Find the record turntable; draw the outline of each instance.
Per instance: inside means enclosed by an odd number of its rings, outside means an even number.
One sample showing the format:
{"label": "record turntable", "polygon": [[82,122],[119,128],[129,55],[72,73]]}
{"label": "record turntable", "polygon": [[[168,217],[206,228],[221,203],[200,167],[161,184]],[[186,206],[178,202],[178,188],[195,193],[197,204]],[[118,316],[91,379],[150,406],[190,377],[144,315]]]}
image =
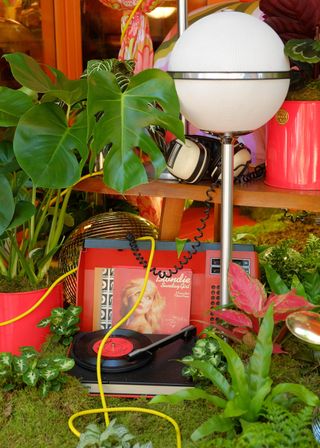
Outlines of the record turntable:
{"label": "record turntable", "polygon": [[[148,334],[142,334],[129,330],[117,329],[107,341],[102,351],[101,370],[103,389],[106,394],[124,396],[151,396],[159,394],[170,394],[182,389],[189,388],[194,386],[191,380],[181,375],[183,365],[179,360],[191,352],[196,340],[196,328],[191,325],[172,335]],[[88,391],[93,394],[99,393],[96,372],[97,355],[101,341],[106,334],[106,330],[100,330],[93,332],[81,332],[76,335],[69,354],[75,361],[75,366],[69,373],[79,378]]]}

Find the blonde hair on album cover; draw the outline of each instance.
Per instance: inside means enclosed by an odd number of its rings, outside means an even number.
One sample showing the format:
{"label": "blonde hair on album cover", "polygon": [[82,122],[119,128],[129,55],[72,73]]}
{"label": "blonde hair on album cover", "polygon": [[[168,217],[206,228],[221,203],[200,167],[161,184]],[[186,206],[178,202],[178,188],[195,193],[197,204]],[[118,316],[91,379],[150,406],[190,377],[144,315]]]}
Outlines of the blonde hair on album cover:
{"label": "blonde hair on album cover", "polygon": [[[160,294],[156,285],[152,280],[148,280],[145,292],[139,306],[125,324],[124,328],[129,329],[143,333],[156,333],[160,326],[162,312],[165,306],[165,300]],[[137,300],[142,289],[144,278],[137,278],[131,280],[126,284],[121,293],[121,306],[120,313],[122,317],[129,311]],[[141,310],[139,314],[139,309]]]}

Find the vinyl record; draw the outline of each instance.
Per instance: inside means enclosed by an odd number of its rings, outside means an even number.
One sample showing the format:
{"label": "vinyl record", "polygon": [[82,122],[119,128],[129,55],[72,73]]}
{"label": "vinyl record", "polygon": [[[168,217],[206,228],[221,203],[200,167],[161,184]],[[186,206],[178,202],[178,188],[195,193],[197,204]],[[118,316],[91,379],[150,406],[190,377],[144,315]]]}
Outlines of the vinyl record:
{"label": "vinyl record", "polygon": [[[129,330],[117,329],[107,341],[102,351],[101,364],[101,372],[124,372],[136,369],[142,367],[152,359],[153,355],[148,351],[141,356],[131,360],[127,355],[133,350],[144,347],[150,344],[151,340],[145,335]],[[106,329],[93,332],[79,333],[75,338],[71,350],[71,355],[78,366],[94,371],[96,370],[96,363],[99,346],[106,333]]]}

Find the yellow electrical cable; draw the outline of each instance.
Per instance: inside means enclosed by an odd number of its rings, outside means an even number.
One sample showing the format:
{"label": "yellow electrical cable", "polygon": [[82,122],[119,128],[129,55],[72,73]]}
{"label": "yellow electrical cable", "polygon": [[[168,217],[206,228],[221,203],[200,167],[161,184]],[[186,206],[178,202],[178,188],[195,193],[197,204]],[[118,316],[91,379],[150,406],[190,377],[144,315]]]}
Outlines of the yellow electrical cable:
{"label": "yellow electrical cable", "polygon": [[133,411],[138,412],[147,413],[161,417],[169,421],[174,426],[176,433],[177,448],[181,448],[182,446],[180,429],[176,421],[167,415],[154,410],[135,407],[130,407],[108,408],[106,403],[106,399],[104,394],[101,373],[101,358],[103,349],[106,342],[113,332],[123,324],[131,315],[139,305],[143,297],[147,284],[155,250],[155,242],[154,238],[148,236],[137,238],[140,240],[149,240],[151,243],[151,249],[143,285],[139,297],[134,305],[126,315],[113,327],[105,335],[100,344],[97,356],[97,380],[102,406],[102,408],[82,411],[75,414],[69,418],[68,425],[73,434],[80,437],[80,432],[75,429],[73,422],[79,416],[97,413],[104,413],[106,426],[108,426],[110,421],[109,418],[109,412],[129,412]]}
{"label": "yellow electrical cable", "polygon": [[[143,297],[147,284],[152,263],[154,255],[155,249],[155,240],[151,237],[140,237],[139,240],[147,240],[151,241],[151,249],[143,285],[138,298],[134,305],[125,316],[110,329],[106,334],[102,340],[98,350],[97,359],[97,369],[96,367],[98,385],[99,389],[100,396],[103,408],[107,407],[104,393],[103,388],[101,374],[101,361],[102,353],[104,346],[106,342],[113,332],[121,326],[134,312],[139,305]],[[106,427],[109,423],[109,419],[108,414],[106,411],[105,416]]]}
{"label": "yellow electrical cable", "polygon": [[174,419],[167,415],[161,412],[155,410],[136,407],[120,407],[112,408],[114,407],[106,409],[102,408],[86,410],[85,411],[81,411],[73,415],[69,420],[69,427],[73,433],[78,437],[80,437],[81,433],[75,429],[73,425],[73,421],[78,417],[85,415],[101,413],[106,412],[138,412],[150,414],[163,418],[170,422],[174,426],[176,433],[176,440],[177,448],[182,448],[181,440],[181,436],[180,429],[177,423]]}
{"label": "yellow electrical cable", "polygon": [[[83,176],[75,183],[71,186],[63,190],[60,194],[60,198],[66,195],[70,188],[72,188],[82,181],[88,178],[90,178],[96,176],[100,175],[99,176],[103,174],[103,171],[96,171],[98,172],[90,173],[88,174]],[[57,196],[50,201],[50,206],[54,205],[57,199]]]}
{"label": "yellow electrical cable", "polygon": [[[140,240],[149,240],[151,243],[151,249],[143,285],[139,297],[134,305],[130,310],[114,327],[110,329],[102,340],[98,351],[97,360],[97,377],[100,396],[102,404],[102,408],[82,411],[76,413],[69,418],[68,425],[73,434],[80,438],[80,432],[75,429],[73,422],[78,416],[100,413],[104,413],[106,425],[107,427],[109,424],[109,412],[137,412],[146,413],[158,416],[167,420],[174,426],[176,433],[177,448],[182,448],[181,435],[180,429],[177,423],[174,419],[167,415],[158,411],[154,410],[136,407],[126,407],[108,408],[107,406],[103,388],[101,373],[101,359],[104,346],[110,335],[126,321],[133,313],[139,305],[143,297],[147,284],[155,250],[155,239],[147,236],[138,238]],[[56,280],[33,306],[19,315],[6,321],[0,322],[0,326],[8,325],[21,319],[28,315],[36,309],[41,304],[54,288],[54,287],[68,276],[76,272],[78,268],[74,268],[61,276]]]}
{"label": "yellow electrical cable", "polygon": [[122,43],[124,36],[131,21],[134,15],[143,2],[145,0],[139,0],[134,8],[130,14],[124,26],[121,34],[120,43]]}
{"label": "yellow electrical cable", "polygon": [[21,314],[17,316],[6,321],[0,322],[0,327],[3,326],[8,325],[21,319],[28,315],[36,309],[46,298],[54,288],[54,287],[68,276],[76,272],[78,268],[74,268],[61,276],[56,280],[33,306]]}

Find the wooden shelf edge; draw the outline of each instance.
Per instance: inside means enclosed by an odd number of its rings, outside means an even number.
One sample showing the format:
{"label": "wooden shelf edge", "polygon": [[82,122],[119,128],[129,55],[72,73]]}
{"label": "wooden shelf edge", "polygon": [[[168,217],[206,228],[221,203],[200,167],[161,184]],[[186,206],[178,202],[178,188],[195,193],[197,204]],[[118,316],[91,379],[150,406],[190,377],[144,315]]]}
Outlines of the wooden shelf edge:
{"label": "wooden shelf edge", "polygon": [[[266,185],[262,179],[241,185],[235,185],[234,190],[234,205],[245,206],[269,208],[286,208],[316,212],[320,212],[320,191],[288,190],[271,187]],[[104,185],[102,177],[98,176],[93,177],[80,182],[74,188],[74,190],[100,193],[104,194],[129,196],[132,195],[157,196],[167,198],[184,199],[188,199],[200,201],[206,201],[207,198],[206,193],[209,187],[209,183],[205,184],[197,184],[193,185],[176,182],[155,180],[146,184],[140,185],[129,190],[122,194]],[[213,203],[221,204],[221,188],[216,188],[213,194]]]}

